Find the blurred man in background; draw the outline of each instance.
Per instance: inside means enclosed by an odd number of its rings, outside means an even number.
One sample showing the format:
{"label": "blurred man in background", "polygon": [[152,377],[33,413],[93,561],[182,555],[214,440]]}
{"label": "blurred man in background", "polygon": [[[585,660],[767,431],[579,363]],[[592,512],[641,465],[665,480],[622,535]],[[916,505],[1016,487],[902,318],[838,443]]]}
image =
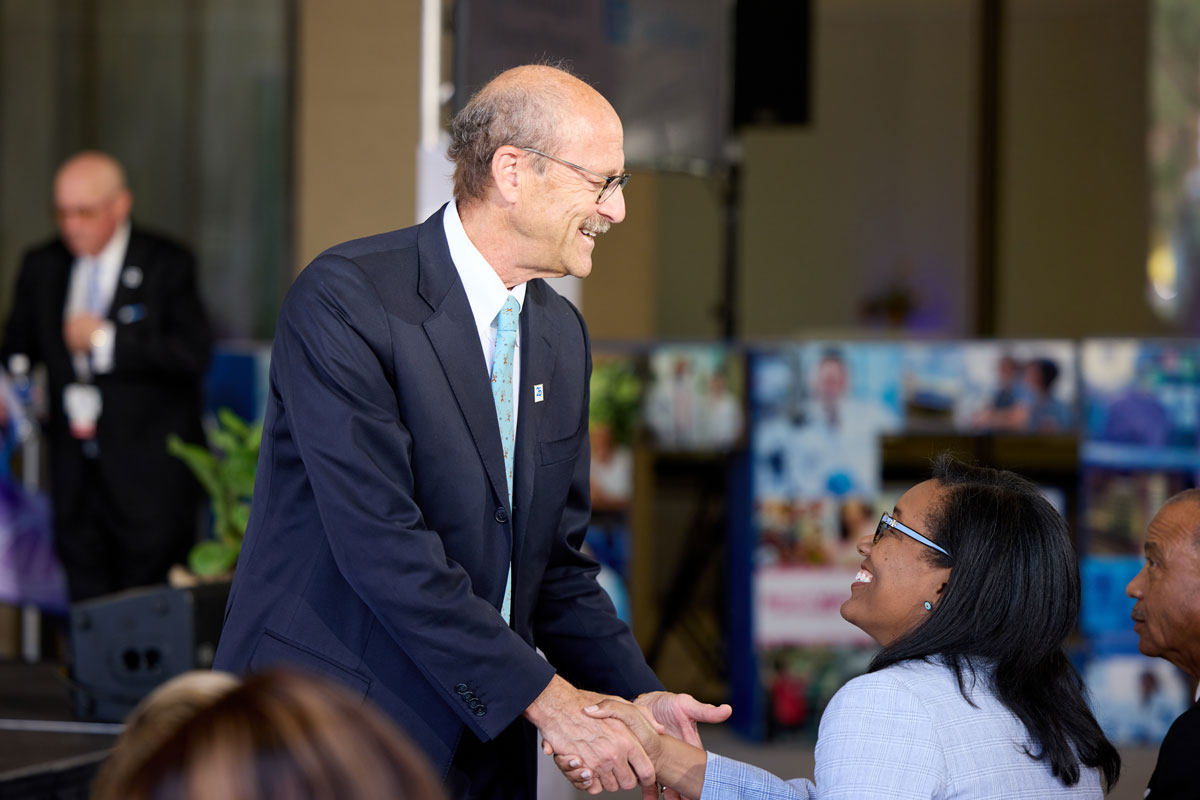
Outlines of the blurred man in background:
{"label": "blurred man in background", "polygon": [[200,488],[183,463],[166,452],[166,437],[173,432],[190,442],[201,442],[202,377],[210,356],[212,334],[195,284],[193,255],[180,245],[130,225],[133,198],[120,163],[103,152],[82,152],[64,162],[54,181],[54,214],[61,236],[29,250],[23,257],[0,352],[0,361],[17,380],[41,363],[47,368],[47,431],[56,552],[64,565],[72,602],[165,579],[169,566],[183,560],[195,538]]}
{"label": "blurred man in background", "polygon": [[[1163,658],[1190,675],[1194,682],[1200,677],[1200,489],[1189,489],[1170,498],[1150,522],[1144,547],[1145,564],[1126,588],[1127,595],[1136,600],[1132,613],[1135,631],[1139,637],[1139,650],[1145,655]],[[1197,794],[1195,754],[1200,751],[1200,704],[1193,704],[1171,726],[1162,744],[1154,772],[1144,796],[1150,800],[1164,800],[1168,798],[1195,798]]]}

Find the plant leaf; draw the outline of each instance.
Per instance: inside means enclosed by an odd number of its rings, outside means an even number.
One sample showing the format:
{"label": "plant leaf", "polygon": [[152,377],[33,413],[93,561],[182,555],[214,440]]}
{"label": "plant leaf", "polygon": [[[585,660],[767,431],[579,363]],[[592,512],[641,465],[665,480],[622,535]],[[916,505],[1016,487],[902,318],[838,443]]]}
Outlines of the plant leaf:
{"label": "plant leaf", "polygon": [[241,544],[233,545],[218,541],[206,541],[196,544],[190,551],[188,560],[189,566],[194,573],[201,576],[210,576],[220,574],[232,568],[236,561]]}

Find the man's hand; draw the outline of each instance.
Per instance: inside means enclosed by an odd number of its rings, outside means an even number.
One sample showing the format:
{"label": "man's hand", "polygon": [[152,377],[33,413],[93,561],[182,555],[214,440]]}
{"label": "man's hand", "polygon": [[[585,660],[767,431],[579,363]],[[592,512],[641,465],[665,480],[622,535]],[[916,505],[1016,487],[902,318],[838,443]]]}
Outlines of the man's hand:
{"label": "man's hand", "polygon": [[[596,705],[585,708],[585,713],[596,719],[619,719],[632,730],[655,768],[657,779],[664,784],[664,791],[675,792],[666,786],[674,787],[692,797],[698,797],[703,793],[707,754],[702,748],[686,743],[679,739],[662,733],[641,707],[616,699],[608,699]],[[599,792],[588,771],[576,757],[555,755],[555,763],[574,786],[592,793]],[[728,712],[709,707],[702,713],[706,716],[727,716]],[[653,787],[644,787],[644,792],[653,791]]]}
{"label": "man's hand", "polygon": [[[731,707],[727,704],[716,706],[698,701],[688,694],[679,694],[663,691],[657,691],[641,695],[635,700],[635,704],[649,712],[654,719],[663,726],[666,734],[697,748],[703,748],[697,726],[697,722],[718,723],[725,721],[731,714]],[[663,794],[666,800],[680,800],[680,796],[673,789],[666,789]],[[643,790],[643,800],[653,800],[653,788]]]}
{"label": "man's hand", "polygon": [[63,334],[68,351],[72,353],[90,353],[92,346],[92,334],[104,326],[105,320],[94,313],[79,313],[67,317],[64,323]]}
{"label": "man's hand", "polygon": [[[595,693],[580,691],[556,674],[548,686],[526,710],[524,716],[540,729],[546,748],[557,753],[575,754],[567,758],[579,761],[578,772],[589,771],[589,792],[628,790],[638,785],[655,786],[655,774],[653,766],[637,739],[626,724],[616,719],[593,719],[583,712],[583,708],[596,704],[606,698]],[[652,730],[652,723],[644,720]]]}
{"label": "man's hand", "polygon": [[[619,721],[633,733],[652,766],[656,767],[663,754],[661,726],[657,726],[646,716],[645,712],[632,704],[617,698],[607,698],[584,709],[587,714]],[[594,782],[592,772],[586,767],[578,756],[556,754],[554,758],[556,765],[576,788],[594,794],[599,791]],[[643,793],[650,792],[657,796],[657,782],[652,782],[649,786],[643,785]]]}

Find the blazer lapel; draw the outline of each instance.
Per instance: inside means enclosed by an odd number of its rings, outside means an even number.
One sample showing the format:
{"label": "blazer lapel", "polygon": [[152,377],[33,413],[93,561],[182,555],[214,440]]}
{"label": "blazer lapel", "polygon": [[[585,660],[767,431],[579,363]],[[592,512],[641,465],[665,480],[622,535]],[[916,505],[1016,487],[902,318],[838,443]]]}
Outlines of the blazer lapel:
{"label": "blazer lapel", "polygon": [[[527,286],[526,300],[521,317],[521,381],[514,472],[514,494],[516,507],[514,517],[514,570],[519,569],[533,494],[538,454],[537,442],[541,418],[554,398],[552,383],[555,361],[553,343],[556,336],[544,307],[544,286],[541,281],[531,281]],[[545,401],[535,401],[535,387],[541,387]]]}
{"label": "blazer lapel", "polygon": [[418,292],[434,312],[423,324],[469,429],[493,490],[503,505],[508,506],[508,491],[502,448],[490,383],[472,313],[465,292],[449,254],[440,211],[423,224],[418,240],[419,265]]}
{"label": "blazer lapel", "polygon": [[120,323],[119,313],[121,309],[130,305],[137,296],[136,290],[144,279],[143,266],[146,262],[147,244],[134,227],[131,231],[129,240],[107,315],[108,320]]}

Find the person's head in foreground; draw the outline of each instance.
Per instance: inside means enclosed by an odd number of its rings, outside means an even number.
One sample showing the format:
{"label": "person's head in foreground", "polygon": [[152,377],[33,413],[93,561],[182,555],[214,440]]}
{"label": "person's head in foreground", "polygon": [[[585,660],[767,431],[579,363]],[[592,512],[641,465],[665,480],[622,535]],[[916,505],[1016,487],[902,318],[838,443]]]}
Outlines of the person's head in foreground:
{"label": "person's head in foreground", "polygon": [[[1066,523],[1032,483],[1013,473],[971,466],[944,455],[936,460],[932,478],[909,489],[858,547],[863,560],[840,612],[881,645],[866,674],[839,690],[822,717],[816,750],[816,786],[806,780],[785,785],[796,796],[888,796],[903,789],[907,796],[993,796],[1099,795],[1101,774],[1110,787],[1119,776],[1120,756],[1103,734],[1084,700],[1080,678],[1068,660],[1063,645],[1076,626],[1080,599],[1079,570]],[[713,756],[657,734],[624,706],[608,701],[589,714],[619,717],[636,730],[662,781],[690,797],[766,793],[779,779],[743,765],[727,774],[714,772]],[[579,769],[560,758],[557,763],[578,787],[593,790]]]}
{"label": "person's head in foreground", "polygon": [[1145,561],[1141,570],[1127,586],[1126,594],[1136,600],[1131,614],[1139,641],[1139,650],[1146,655],[1165,659],[1195,678],[1200,678],[1200,489],[1189,489],[1169,499],[1150,522],[1144,547]]}
{"label": "person's head in foreground", "polygon": [[293,671],[277,670],[247,677],[243,683],[196,712],[143,758],[137,770],[108,788],[109,796],[135,800],[198,800],[218,797],[227,800],[375,800],[443,800],[444,792],[422,755],[388,719],[340,686],[320,678]]}
{"label": "person's head in foreground", "polygon": [[118,738],[111,753],[102,765],[93,784],[91,800],[122,800],[123,794],[121,789],[151,753],[195,714],[238,686],[240,681],[231,674],[217,671],[195,670],[177,676],[163,683],[143,699],[126,718],[124,730]]}

